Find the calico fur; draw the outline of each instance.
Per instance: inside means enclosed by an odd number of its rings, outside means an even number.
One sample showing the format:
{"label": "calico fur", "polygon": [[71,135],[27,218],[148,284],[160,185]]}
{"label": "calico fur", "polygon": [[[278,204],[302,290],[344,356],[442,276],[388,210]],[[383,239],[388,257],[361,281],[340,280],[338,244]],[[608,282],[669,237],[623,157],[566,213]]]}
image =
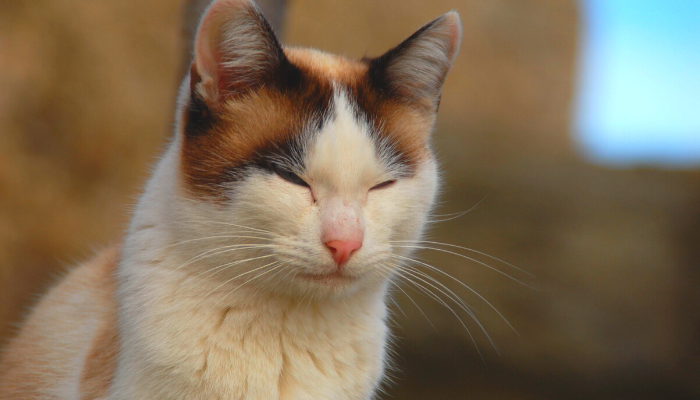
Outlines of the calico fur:
{"label": "calico fur", "polygon": [[[460,28],[457,13],[448,13],[429,24],[379,58],[352,60],[310,49],[283,48],[253,2],[245,0],[216,0],[205,13],[198,31],[192,68],[180,89],[174,137],[143,192],[122,245],[106,250],[90,262],[75,269],[41,301],[7,349],[0,364],[0,399],[371,399],[377,391],[387,364],[386,292],[406,250],[391,245],[397,241],[420,239],[436,195],[439,175],[429,144],[443,82],[459,46]],[[335,261],[331,242],[361,243],[344,262]]]}

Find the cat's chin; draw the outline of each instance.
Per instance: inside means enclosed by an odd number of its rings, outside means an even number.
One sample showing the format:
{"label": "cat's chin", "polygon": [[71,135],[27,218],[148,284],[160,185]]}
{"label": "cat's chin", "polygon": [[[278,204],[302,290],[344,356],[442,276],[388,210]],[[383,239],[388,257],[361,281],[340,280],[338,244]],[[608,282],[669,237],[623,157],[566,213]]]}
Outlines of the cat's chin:
{"label": "cat's chin", "polygon": [[298,290],[294,290],[295,295],[300,295],[304,298],[309,294],[318,299],[328,296],[329,298],[344,297],[363,290],[361,289],[373,280],[368,280],[368,275],[360,273],[352,273],[346,270],[333,270],[331,273],[326,270],[322,270],[317,272],[300,272],[295,274],[291,283]]}

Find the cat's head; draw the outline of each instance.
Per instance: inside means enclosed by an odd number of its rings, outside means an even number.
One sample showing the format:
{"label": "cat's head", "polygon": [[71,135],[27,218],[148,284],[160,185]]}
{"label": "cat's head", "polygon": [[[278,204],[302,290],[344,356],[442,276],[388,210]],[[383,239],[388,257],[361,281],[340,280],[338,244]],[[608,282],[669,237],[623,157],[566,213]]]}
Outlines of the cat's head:
{"label": "cat's head", "polygon": [[385,281],[405,262],[401,242],[420,238],[438,190],[438,174],[429,141],[440,99],[441,88],[457,52],[462,28],[455,12],[441,16],[380,57],[353,60],[314,50],[282,47],[255,4],[247,0],[217,0],[208,8],[199,26],[189,80],[182,97],[178,136],[181,207],[174,217],[174,237],[179,241],[190,241],[189,253],[204,269],[201,274],[217,280],[243,282],[290,294],[342,295]]}

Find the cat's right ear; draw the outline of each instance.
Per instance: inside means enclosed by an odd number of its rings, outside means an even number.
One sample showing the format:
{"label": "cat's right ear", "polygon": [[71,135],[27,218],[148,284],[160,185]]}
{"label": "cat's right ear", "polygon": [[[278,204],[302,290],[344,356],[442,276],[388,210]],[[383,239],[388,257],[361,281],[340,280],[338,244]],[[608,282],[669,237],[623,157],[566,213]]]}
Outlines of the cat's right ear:
{"label": "cat's right ear", "polygon": [[255,3],[249,0],[215,0],[204,13],[195,39],[194,53],[194,61],[190,69],[190,86],[192,96],[202,98],[211,108],[231,97],[259,86],[273,78],[277,69],[284,60],[284,53],[270,25],[264,18]]}

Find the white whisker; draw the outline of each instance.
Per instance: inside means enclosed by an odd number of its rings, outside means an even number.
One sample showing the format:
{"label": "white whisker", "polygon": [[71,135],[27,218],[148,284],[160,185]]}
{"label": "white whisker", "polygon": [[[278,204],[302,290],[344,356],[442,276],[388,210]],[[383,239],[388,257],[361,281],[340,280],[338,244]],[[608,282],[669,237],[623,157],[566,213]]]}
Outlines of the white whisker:
{"label": "white whisker", "polygon": [[[442,305],[454,315],[463,327],[467,332],[479,355],[481,359],[485,362],[482,354],[471,332],[459,315],[455,312],[453,308],[441,298],[423,286],[423,285],[404,275],[401,277],[408,282],[412,284],[431,297],[435,300]],[[403,272],[407,272],[405,269]]]}
{"label": "white whisker", "polygon": [[396,257],[424,266],[428,268],[444,275],[456,282],[465,288],[485,302],[490,308],[494,310],[515,333],[519,335],[517,331],[503,315],[499,312],[497,308],[484,297],[479,293],[468,285],[444,271],[431,265],[426,263],[409,257],[392,254],[392,256]]}
{"label": "white whisker", "polygon": [[211,224],[217,224],[236,227],[268,234],[275,236],[280,236],[270,231],[258,228],[255,228],[237,224],[227,222],[219,221],[179,221],[179,223],[184,224],[200,224],[204,225]]}
{"label": "white whisker", "polygon": [[[432,322],[425,313],[418,305],[408,293],[400,287],[399,283],[395,283],[394,286],[404,294],[419,311],[425,318],[434,330],[437,331],[437,329]],[[393,303],[397,305],[403,314],[408,318],[408,317],[404,311],[399,307],[397,302]],[[386,266],[381,265],[385,268]],[[387,275],[384,276],[388,276],[388,273]]]}
{"label": "white whisker", "polygon": [[162,248],[158,249],[159,251],[168,249],[174,247],[189,243],[207,240],[218,239],[251,239],[271,241],[272,239],[268,238],[251,236],[231,235],[216,235],[214,236],[210,236],[191,239],[182,241],[162,247]]}
{"label": "white whisker", "polygon": [[448,214],[438,215],[440,214],[434,214],[430,217],[449,217],[441,220],[431,220],[431,222],[435,222],[437,223],[444,222],[456,219],[461,217],[465,215],[478,208],[489,196],[494,190],[491,190],[478,202],[473,206],[466,211]]}
{"label": "white whisker", "polygon": [[212,268],[207,269],[195,275],[189,277],[182,282],[181,285],[184,285],[184,283],[191,279],[195,279],[199,277],[204,274],[212,273],[206,277],[209,278],[221,272],[230,267],[241,264],[245,262],[254,261],[270,257],[274,257],[274,255],[265,255],[262,256],[240,260],[235,261],[228,263]]}
{"label": "white whisker", "polygon": [[486,253],[473,249],[462,246],[447,243],[432,241],[392,241],[388,243],[405,243],[426,244],[439,245],[451,247],[460,249],[482,255],[486,257],[490,258],[503,264],[509,266],[534,278],[534,275],[514,265],[496,257]]}
{"label": "white whisker", "polygon": [[[276,261],[273,262],[253,269],[240,274],[225,281],[212,290],[202,297],[202,299],[206,299],[213,293],[220,289],[220,288],[241,277],[252,273],[271,266],[280,262]],[[230,292],[228,294],[235,292],[239,288],[245,284],[258,277],[270,271],[271,270],[267,270],[262,273],[255,276],[254,278],[247,280]]]}
{"label": "white whisker", "polygon": [[[402,266],[393,264],[389,264],[396,268],[400,268],[406,273],[410,274],[412,277],[417,279],[433,288],[453,302],[469,315],[478,325],[497,351],[498,351],[498,348],[493,341],[470,307],[460,298],[449,289],[432,277],[420,271],[408,269],[408,266]],[[450,294],[447,293],[438,287],[420,277],[422,276],[426,278],[433,282],[434,282],[445,288]]]}
{"label": "white whisker", "polygon": [[235,251],[236,250],[264,249],[274,248],[274,245],[246,244],[239,244],[233,245],[224,246],[208,250],[192,258],[186,262],[174,269],[176,271],[186,266],[205,258],[212,257],[217,255]]}
{"label": "white whisker", "polygon": [[447,250],[433,247],[425,246],[403,246],[399,245],[393,247],[405,248],[409,248],[431,250],[442,252],[454,255],[474,262],[484,266],[500,274],[505,276],[514,281],[533,290],[537,290],[536,288],[529,285],[506,273],[492,266],[474,258],[466,256],[462,254]]}
{"label": "white whisker", "polygon": [[[452,290],[442,283],[433,277],[419,270],[412,268],[412,271],[421,275],[425,277],[433,282],[438,285],[449,293],[454,299],[458,300],[462,307],[467,308],[467,312],[471,315],[475,315],[479,312],[468,304],[456,294]],[[395,267],[399,267],[406,268],[411,267],[410,265],[402,264],[393,264],[393,263],[389,264]]]}

